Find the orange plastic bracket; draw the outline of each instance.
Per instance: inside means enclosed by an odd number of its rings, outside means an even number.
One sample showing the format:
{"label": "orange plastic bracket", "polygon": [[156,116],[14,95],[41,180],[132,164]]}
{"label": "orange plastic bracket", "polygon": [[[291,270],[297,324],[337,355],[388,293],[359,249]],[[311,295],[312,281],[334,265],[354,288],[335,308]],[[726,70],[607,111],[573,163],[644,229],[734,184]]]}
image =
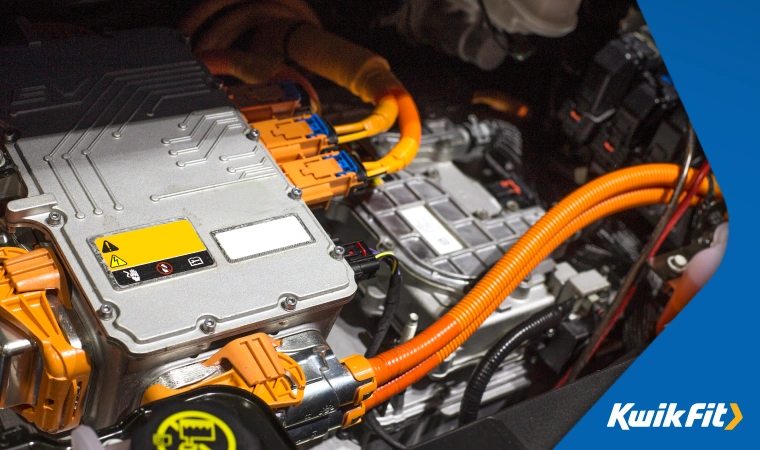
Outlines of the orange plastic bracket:
{"label": "orange plastic bracket", "polygon": [[0,277],[0,317],[26,332],[35,342],[42,356],[43,368],[35,404],[16,407],[17,411],[44,431],[53,433],[69,429],[79,424],[84,397],[89,379],[91,367],[85,352],[72,346],[63,334],[46,296],[45,289],[56,289],[62,297],[61,275],[51,273],[58,271],[48,249],[40,249],[28,253],[20,248],[13,251],[5,250],[0,255],[3,267]]}
{"label": "orange plastic bracket", "polygon": [[224,385],[236,387],[249,391],[266,401],[271,407],[276,408],[298,405],[302,401],[306,384],[306,377],[301,367],[291,357],[276,351],[273,339],[262,332],[231,341],[202,364],[208,367],[221,364],[225,361],[231,366],[230,370],[185,387],[177,389],[171,389],[159,384],[150,386],[143,395],[142,404],[148,403],[204,386],[217,385]]}

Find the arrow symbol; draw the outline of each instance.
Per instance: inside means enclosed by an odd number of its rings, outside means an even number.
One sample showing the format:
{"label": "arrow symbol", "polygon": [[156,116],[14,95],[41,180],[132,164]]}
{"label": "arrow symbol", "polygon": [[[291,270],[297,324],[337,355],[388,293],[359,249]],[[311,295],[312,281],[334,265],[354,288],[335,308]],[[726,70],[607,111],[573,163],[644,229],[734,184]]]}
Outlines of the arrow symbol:
{"label": "arrow symbol", "polygon": [[743,416],[739,408],[737,403],[730,403],[730,406],[735,416],[733,420],[723,429],[725,430],[732,430],[743,420]]}

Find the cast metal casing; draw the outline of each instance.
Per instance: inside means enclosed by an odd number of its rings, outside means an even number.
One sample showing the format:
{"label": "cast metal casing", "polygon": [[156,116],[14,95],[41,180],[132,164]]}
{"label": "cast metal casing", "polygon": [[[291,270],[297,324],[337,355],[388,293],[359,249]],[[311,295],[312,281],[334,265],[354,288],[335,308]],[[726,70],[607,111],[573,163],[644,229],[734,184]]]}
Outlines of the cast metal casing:
{"label": "cast metal casing", "polygon": [[[303,202],[289,197],[289,183],[261,143],[247,135],[248,125],[204,67],[194,59],[178,35],[167,29],[147,29],[105,37],[89,36],[48,41],[37,47],[11,47],[0,52],[1,99],[0,117],[20,132],[21,138],[6,147],[28,190],[27,197],[9,203],[5,219],[11,227],[31,226],[48,234],[86,302],[78,313],[97,314],[103,305],[111,306],[112,316],[101,315],[100,324],[109,341],[119,343],[130,355],[146,355],[209,340],[209,333],[217,337],[264,329],[270,331],[318,321],[333,323],[322,318],[330,307],[336,313],[355,294],[356,286],[350,265],[329,255],[334,245]],[[179,221],[190,223],[206,252],[198,268],[181,261],[183,254],[144,262],[142,269],[164,272],[132,284],[119,282],[114,273],[131,266],[107,259],[114,255],[127,264],[127,257],[102,253],[102,238]],[[297,298],[296,310],[285,310],[280,304],[287,297]],[[143,244],[148,254],[151,245],[163,245],[154,237]],[[49,219],[52,210],[62,215],[60,225]],[[233,229],[243,232],[223,241],[222,236]],[[214,327],[202,326],[210,318]]]}

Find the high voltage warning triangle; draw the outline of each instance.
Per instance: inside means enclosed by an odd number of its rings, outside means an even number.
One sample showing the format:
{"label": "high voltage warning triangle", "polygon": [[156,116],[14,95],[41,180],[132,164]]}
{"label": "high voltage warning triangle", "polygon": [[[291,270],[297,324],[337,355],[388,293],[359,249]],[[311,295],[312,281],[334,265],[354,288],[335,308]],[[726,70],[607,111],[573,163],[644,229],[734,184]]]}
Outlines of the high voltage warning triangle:
{"label": "high voltage warning triangle", "polygon": [[106,240],[103,242],[102,249],[102,253],[107,253],[119,250],[119,248],[113,244]]}
{"label": "high voltage warning triangle", "polygon": [[116,255],[112,255],[111,257],[110,266],[111,268],[115,268],[127,265],[128,263]]}

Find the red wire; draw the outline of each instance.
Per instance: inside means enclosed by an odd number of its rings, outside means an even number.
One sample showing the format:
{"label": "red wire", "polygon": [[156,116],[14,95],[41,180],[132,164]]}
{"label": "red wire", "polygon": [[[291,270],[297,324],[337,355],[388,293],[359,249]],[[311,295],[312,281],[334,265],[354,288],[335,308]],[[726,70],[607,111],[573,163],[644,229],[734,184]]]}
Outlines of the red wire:
{"label": "red wire", "polygon": [[[702,180],[706,177],[710,170],[709,162],[705,161],[700,168],[694,181],[686,195],[674,213],[671,217],[660,235],[647,259],[653,258],[669,234],[689,207],[692,199],[697,193]],[[590,361],[593,356],[609,333],[612,329],[634,295],[636,291],[637,285],[632,285],[609,323],[587,358],[586,362]],[[566,383],[572,368],[571,366],[554,387],[555,389],[561,387]]]}
{"label": "red wire", "polygon": [[669,234],[689,207],[692,199],[697,193],[702,180],[706,177],[710,170],[710,165],[706,160],[700,168],[694,182],[674,213],[669,220],[648,257],[648,259],[653,258]]}

